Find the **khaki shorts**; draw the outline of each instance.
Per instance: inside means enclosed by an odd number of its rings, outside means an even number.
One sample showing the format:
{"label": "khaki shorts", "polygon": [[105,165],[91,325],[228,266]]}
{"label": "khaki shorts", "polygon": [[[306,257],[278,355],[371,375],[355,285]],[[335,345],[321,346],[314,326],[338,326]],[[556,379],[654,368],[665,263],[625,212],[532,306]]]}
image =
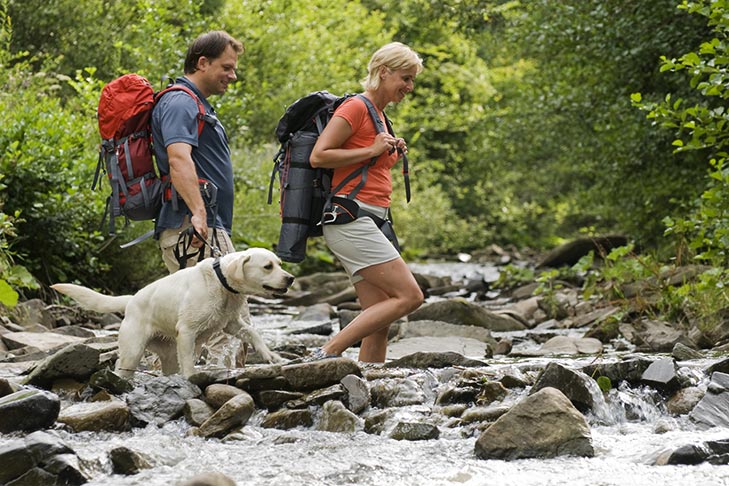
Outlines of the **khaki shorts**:
{"label": "khaki shorts", "polygon": [[[391,261],[400,257],[399,253],[379,229],[370,217],[361,217],[349,223],[340,225],[324,225],[323,232],[325,240],[329,248],[338,259],[349,276],[353,284],[362,280],[361,276],[355,274],[359,271],[370,266]],[[361,206],[376,215],[384,218],[387,214],[387,208],[369,205],[358,201]]]}
{"label": "khaki shorts", "polygon": [[[190,227],[189,217],[186,217],[181,228],[167,229],[163,230],[160,234],[159,241],[159,245],[162,252],[162,258],[170,273],[174,273],[181,268],[174,254],[174,250],[177,245],[180,233]],[[226,254],[235,251],[229,235],[224,229],[218,228],[209,228],[208,235],[208,245],[216,245],[222,254]],[[199,254],[195,255],[187,259],[187,267],[195,266],[199,259]],[[205,258],[213,256],[210,246],[205,245],[203,258]],[[191,253],[198,249],[190,247],[187,251]],[[214,240],[214,234],[217,238],[217,241]]]}

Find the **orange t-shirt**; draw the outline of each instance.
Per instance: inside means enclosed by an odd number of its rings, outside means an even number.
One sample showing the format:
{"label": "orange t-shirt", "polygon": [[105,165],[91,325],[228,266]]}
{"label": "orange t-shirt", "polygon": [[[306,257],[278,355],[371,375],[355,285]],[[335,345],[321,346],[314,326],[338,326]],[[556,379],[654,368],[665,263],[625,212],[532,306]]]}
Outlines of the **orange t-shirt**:
{"label": "orange t-shirt", "polygon": [[[396,163],[398,159],[398,154],[395,150],[391,155],[386,149],[378,158],[375,164],[367,168],[367,178],[365,184],[354,197],[366,203],[389,208],[392,190],[392,182],[390,170]],[[364,101],[356,97],[352,97],[337,108],[334,114],[346,120],[352,128],[353,133],[340,148],[349,149],[367,147],[374,143],[377,132]],[[335,187],[352,172],[369,163],[371,159],[334,169],[332,187]],[[357,176],[338,191],[338,195],[347,195],[360,183],[361,177]],[[384,122],[383,112],[377,110],[381,120]]]}

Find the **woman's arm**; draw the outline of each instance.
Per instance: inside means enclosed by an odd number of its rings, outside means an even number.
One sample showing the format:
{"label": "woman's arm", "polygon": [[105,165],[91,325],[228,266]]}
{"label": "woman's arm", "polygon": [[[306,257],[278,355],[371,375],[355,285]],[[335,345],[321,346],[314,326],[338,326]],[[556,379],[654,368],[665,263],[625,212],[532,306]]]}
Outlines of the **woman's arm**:
{"label": "woman's arm", "polygon": [[373,144],[367,147],[352,149],[342,149],[341,146],[349,139],[353,132],[352,128],[344,118],[335,116],[329,122],[318,139],[310,156],[310,162],[313,167],[332,168],[342,167],[356,163],[376,157],[397,144],[397,140],[388,133],[382,132],[377,135]]}

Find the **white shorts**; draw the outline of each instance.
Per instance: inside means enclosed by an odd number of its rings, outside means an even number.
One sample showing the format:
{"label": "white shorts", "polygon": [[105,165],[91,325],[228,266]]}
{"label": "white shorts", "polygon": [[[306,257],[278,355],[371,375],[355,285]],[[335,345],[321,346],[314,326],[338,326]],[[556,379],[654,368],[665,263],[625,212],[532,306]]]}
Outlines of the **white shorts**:
{"label": "white shorts", "polygon": [[[374,265],[391,261],[400,257],[398,252],[393,245],[384,235],[371,218],[367,217],[361,217],[349,223],[340,225],[323,225],[323,235],[329,248],[339,260],[353,283],[361,281],[362,277],[355,274],[362,269]],[[371,205],[357,201],[359,205],[376,215],[383,218],[387,217],[387,208]]]}

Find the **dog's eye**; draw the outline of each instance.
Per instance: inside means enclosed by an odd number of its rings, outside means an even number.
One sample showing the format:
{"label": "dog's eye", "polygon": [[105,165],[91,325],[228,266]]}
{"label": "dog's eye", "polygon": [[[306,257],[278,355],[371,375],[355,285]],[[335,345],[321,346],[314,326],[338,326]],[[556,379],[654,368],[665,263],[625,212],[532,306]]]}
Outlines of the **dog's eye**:
{"label": "dog's eye", "polygon": [[272,270],[273,268],[273,264],[270,263],[266,265],[263,267],[267,270]]}

